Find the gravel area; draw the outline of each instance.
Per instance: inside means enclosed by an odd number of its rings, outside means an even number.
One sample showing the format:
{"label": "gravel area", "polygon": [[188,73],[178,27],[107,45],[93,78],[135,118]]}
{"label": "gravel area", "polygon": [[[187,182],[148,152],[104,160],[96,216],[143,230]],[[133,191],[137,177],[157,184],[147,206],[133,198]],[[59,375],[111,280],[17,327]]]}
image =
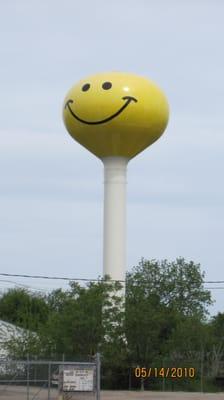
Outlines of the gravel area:
{"label": "gravel area", "polygon": [[[101,400],[145,400],[178,400],[176,399],[185,400],[224,400],[224,393],[197,393],[175,392],[163,392],[147,391],[143,392],[125,391],[101,391]],[[27,393],[26,388],[17,386],[12,387],[0,386],[0,400],[27,400]],[[38,388],[30,388],[30,400],[34,399],[37,400],[48,400],[48,393],[46,389],[42,389],[40,392]],[[50,400],[60,400],[57,390],[53,389],[51,391]],[[76,400],[82,399],[83,400],[95,400],[95,397],[91,396],[84,396],[86,395],[76,397]]]}

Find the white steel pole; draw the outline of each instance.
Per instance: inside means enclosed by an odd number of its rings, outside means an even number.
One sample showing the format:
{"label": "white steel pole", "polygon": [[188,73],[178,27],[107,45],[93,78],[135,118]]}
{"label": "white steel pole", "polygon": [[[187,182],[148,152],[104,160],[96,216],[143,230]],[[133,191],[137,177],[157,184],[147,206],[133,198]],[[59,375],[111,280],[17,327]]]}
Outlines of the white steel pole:
{"label": "white steel pole", "polygon": [[[128,158],[124,157],[112,157],[106,157],[102,159],[104,166],[104,224],[103,257],[103,275],[109,275],[111,279],[115,280],[124,281],[125,279],[126,265],[126,175]],[[123,288],[125,287],[123,283]]]}

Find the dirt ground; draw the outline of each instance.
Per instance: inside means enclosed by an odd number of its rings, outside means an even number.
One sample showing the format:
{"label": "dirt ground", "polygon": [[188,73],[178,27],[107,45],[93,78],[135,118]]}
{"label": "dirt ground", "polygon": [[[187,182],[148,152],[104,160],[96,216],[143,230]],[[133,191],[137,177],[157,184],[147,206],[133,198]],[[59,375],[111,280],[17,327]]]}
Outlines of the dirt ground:
{"label": "dirt ground", "polygon": [[195,393],[173,392],[157,392],[153,391],[137,392],[123,391],[125,392],[117,391],[113,392],[109,391],[101,391],[101,400],[147,400],[177,400],[177,399],[184,400],[220,400],[224,400],[224,393],[212,394]]}
{"label": "dirt ground", "polygon": [[[219,400],[224,400],[224,393],[205,394],[201,393],[168,392],[163,392],[147,391],[143,392],[121,391],[102,391],[101,393],[100,400],[155,400]],[[0,386],[0,400],[28,400],[26,388],[22,387],[12,387]],[[42,400],[48,400],[48,393],[46,389],[40,391],[36,388],[30,388],[30,394],[29,399]],[[52,389],[50,395],[50,400],[59,400],[60,398],[56,389]],[[95,400],[95,397],[89,396],[80,396],[75,398],[77,400]]]}

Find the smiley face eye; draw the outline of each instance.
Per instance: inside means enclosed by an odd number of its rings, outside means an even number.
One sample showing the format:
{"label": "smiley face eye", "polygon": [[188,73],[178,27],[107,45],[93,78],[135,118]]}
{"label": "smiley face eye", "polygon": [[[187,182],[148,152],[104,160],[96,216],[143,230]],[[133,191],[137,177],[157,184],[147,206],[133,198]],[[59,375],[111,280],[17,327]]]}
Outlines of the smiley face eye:
{"label": "smiley face eye", "polygon": [[84,84],[82,87],[82,91],[84,91],[84,92],[89,90],[90,88],[90,84],[88,83]]}
{"label": "smiley face eye", "polygon": [[111,88],[112,87],[112,83],[110,82],[105,82],[102,84],[102,88],[105,90],[107,90]]}

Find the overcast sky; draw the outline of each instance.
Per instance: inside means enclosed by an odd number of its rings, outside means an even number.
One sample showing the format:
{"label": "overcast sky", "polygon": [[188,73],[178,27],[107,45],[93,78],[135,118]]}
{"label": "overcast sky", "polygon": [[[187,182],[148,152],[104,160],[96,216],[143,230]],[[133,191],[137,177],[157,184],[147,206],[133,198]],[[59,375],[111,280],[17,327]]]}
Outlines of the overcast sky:
{"label": "overcast sky", "polygon": [[[165,92],[169,101],[171,113],[168,127],[161,139],[130,162],[128,170],[128,269],[138,264],[140,257],[173,260],[179,256],[200,263],[207,280],[224,280],[224,220],[223,156],[224,134],[223,108],[224,98],[224,23],[224,2],[220,0],[194,0],[190,1],[160,0],[110,0],[77,0],[2,0],[0,14],[0,176],[0,237],[0,272],[16,274],[42,274],[86,278],[96,278],[102,274],[103,165],[99,160],[73,140],[66,132],[61,117],[63,100],[70,87],[81,78],[96,72],[116,70],[144,75],[155,81]],[[13,278],[9,280],[36,288],[47,289],[60,286],[61,282]],[[210,312],[224,311],[224,285],[211,285],[223,288],[211,291],[216,302]],[[0,289],[13,284],[2,282],[8,278],[0,277]]]}

